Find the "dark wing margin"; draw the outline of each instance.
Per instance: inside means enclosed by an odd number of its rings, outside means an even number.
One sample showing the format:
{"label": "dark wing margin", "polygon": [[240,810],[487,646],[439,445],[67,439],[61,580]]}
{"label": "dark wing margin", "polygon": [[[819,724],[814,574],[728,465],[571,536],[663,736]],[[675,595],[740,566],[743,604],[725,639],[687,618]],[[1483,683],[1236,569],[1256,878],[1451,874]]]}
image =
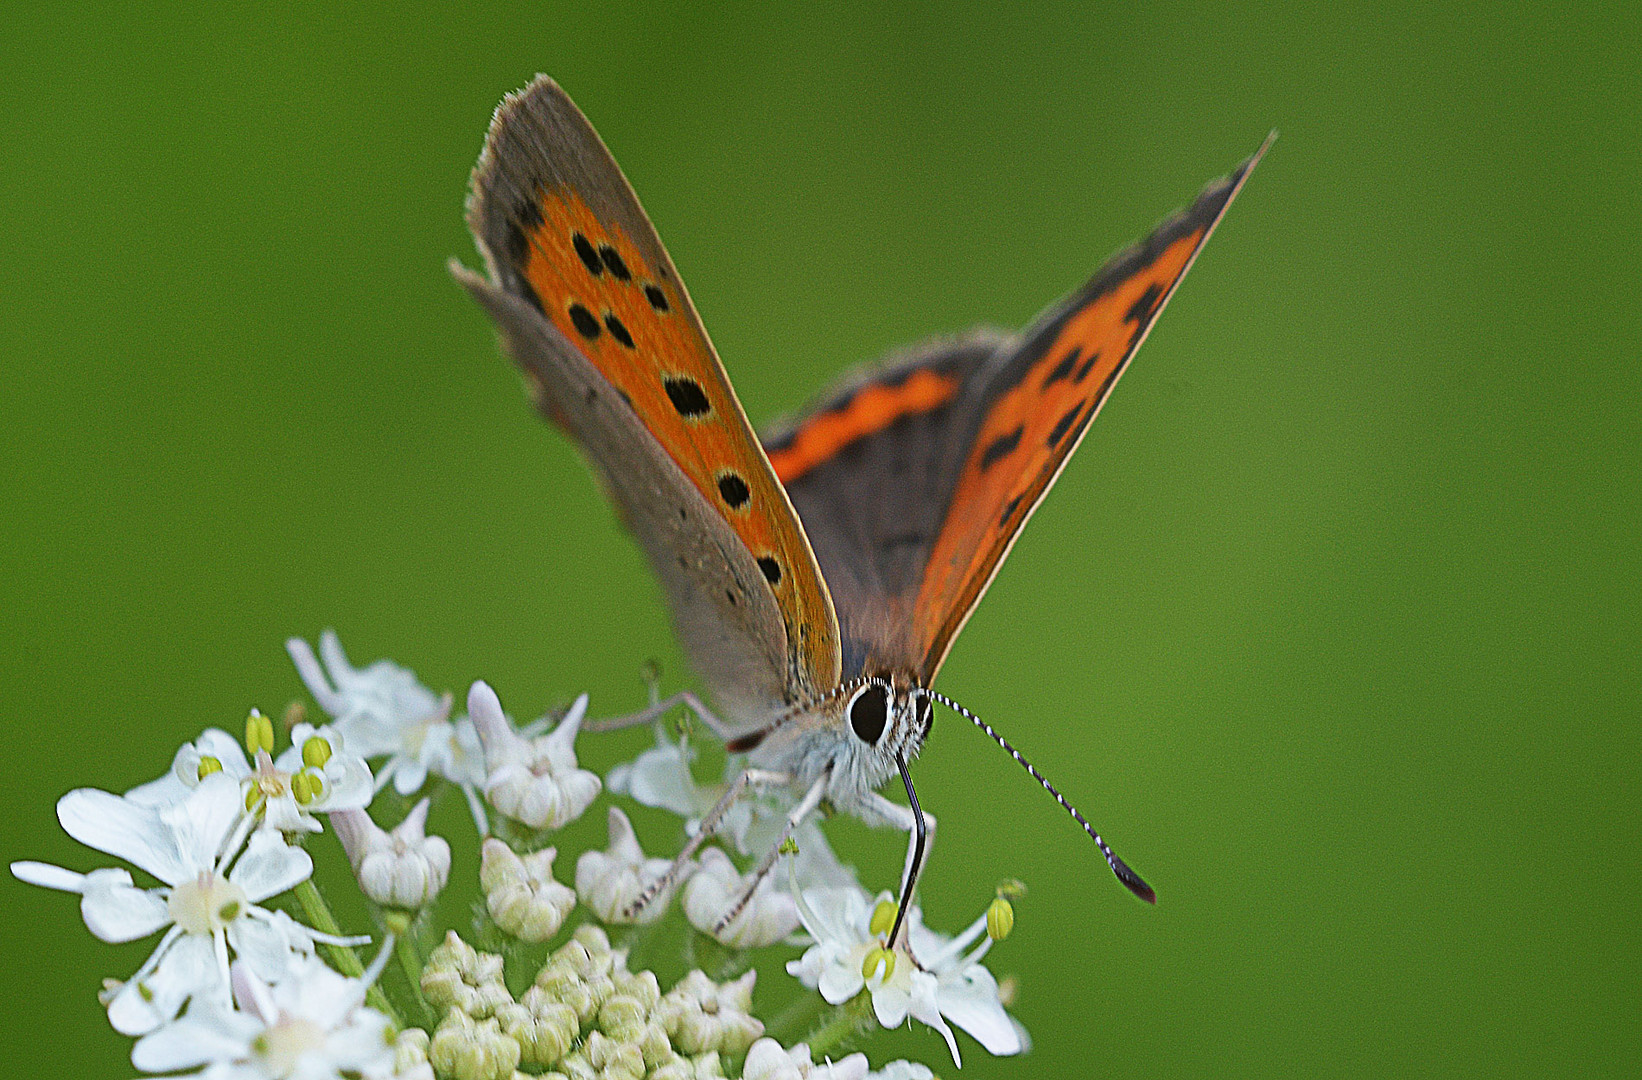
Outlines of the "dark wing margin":
{"label": "dark wing margin", "polygon": [[1231,175],[1210,184],[1188,209],[1163,223],[1144,241],[1113,258],[1088,284],[1044,314],[1020,336],[1017,347],[989,375],[979,408],[984,412],[954,489],[914,607],[922,651],[920,673],[928,686],[1024,525],[1060,473],[1123,371],[1231,202],[1274,138],[1275,133]]}

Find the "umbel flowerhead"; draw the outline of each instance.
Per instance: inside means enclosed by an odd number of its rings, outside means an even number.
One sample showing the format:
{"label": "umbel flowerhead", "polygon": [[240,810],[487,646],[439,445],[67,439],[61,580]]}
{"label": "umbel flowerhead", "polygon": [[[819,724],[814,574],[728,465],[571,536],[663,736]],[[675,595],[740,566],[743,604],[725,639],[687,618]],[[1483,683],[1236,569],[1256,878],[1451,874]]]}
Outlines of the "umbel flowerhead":
{"label": "umbel flowerhead", "polygon": [[[917,1020],[940,1032],[958,1061],[957,1026],[993,1053],[1017,1053],[1026,1045],[981,960],[1014,921],[1004,894],[955,940],[927,931],[915,907],[894,946],[888,933],[896,908],[887,891],[871,899],[833,854],[817,819],[786,827],[795,806],[782,791],[749,789],[728,815],[711,813],[730,787],[696,780],[688,747],[658,731],[656,747],[613,770],[610,790],[580,764],[576,743],[589,704],[584,696],[555,718],[516,729],[487,685],[473,683],[467,703],[484,771],[433,764],[417,773],[395,732],[438,733],[448,696],[427,692],[408,670],[385,661],[354,670],[327,634],[323,669],[303,645],[290,648],[320,707],[337,715],[331,727],[294,724],[288,734],[253,709],[240,739],[214,727],[176,750],[168,774],[120,795],[84,788],[62,797],[57,816],[69,835],[126,865],[79,871],[29,861],[11,864],[19,879],[78,895],[88,929],[109,943],[157,937],[149,959],[101,994],[114,1030],[132,1038],[138,1070],[230,1080],[518,1080],[522,1074],[593,1080],[929,1080],[928,1067],[900,1060],[872,1073],[867,1055],[846,1044],[868,1027]],[[668,982],[630,962],[630,944],[681,941],[685,957],[713,955],[712,973],[690,965]],[[440,895],[454,869],[477,865],[483,902],[472,912],[446,910]],[[624,806],[654,805],[679,815],[652,843],[687,848],[675,859],[645,844]],[[609,844],[582,848],[557,832],[600,803]],[[441,794],[469,798],[474,826],[445,836],[433,831]],[[316,881],[311,853],[335,836],[349,872]],[[368,916],[351,936],[338,927],[328,898],[349,892]],[[797,982],[761,989],[753,964],[764,957],[782,961]],[[408,808],[372,780],[371,762],[394,769],[395,790],[424,796]],[[768,839],[789,834],[776,850],[785,873],[767,874],[754,862]],[[814,1024],[801,1002],[834,1010]],[[374,945],[369,967],[355,949]]]}

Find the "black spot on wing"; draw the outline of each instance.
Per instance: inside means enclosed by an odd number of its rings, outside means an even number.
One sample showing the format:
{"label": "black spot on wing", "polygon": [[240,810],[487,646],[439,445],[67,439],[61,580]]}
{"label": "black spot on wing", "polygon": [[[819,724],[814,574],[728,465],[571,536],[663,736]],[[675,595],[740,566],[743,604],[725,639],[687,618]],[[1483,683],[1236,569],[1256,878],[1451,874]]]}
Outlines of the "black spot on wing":
{"label": "black spot on wing", "polygon": [[1149,285],[1130,307],[1124,317],[1124,321],[1134,323],[1143,323],[1151,317],[1163,293],[1161,285],[1154,283]]}
{"label": "black spot on wing", "polygon": [[1051,385],[1056,382],[1070,377],[1081,354],[1081,346],[1074,346],[1065,356],[1049,373],[1044,379],[1040,386],[1040,390],[1046,389]]}
{"label": "black spot on wing", "polygon": [[725,472],[718,477],[717,486],[724,501],[731,509],[740,509],[750,500],[750,489],[745,480],[739,475],[733,472]]}
{"label": "black spot on wing", "polygon": [[534,201],[524,200],[514,204],[503,232],[503,253],[510,264],[521,268],[527,261],[531,245],[530,234],[544,223],[541,210]]}
{"label": "black spot on wing", "polygon": [[572,237],[573,246],[578,256],[592,275],[598,276],[603,273],[604,267],[599,255],[589,240],[579,232],[575,232]]}
{"label": "black spot on wing", "polygon": [[703,416],[711,412],[711,406],[701,386],[692,379],[682,376],[666,376],[663,380],[664,389],[675,409],[682,417],[691,418]]}
{"label": "black spot on wing", "polygon": [[609,245],[601,245],[597,252],[605,266],[616,279],[623,281],[630,281],[632,276],[631,272],[620,255],[615,248]]}
{"label": "black spot on wing", "polygon": [[590,341],[594,340],[601,334],[601,326],[599,321],[588,308],[579,303],[572,302],[568,309],[569,316],[574,327],[581,336]]}
{"label": "black spot on wing", "polygon": [[669,310],[670,306],[664,292],[656,284],[646,284],[643,289],[645,295],[652,308],[658,312],[665,313]]}
{"label": "black spot on wing", "polygon": [[1101,351],[1097,350],[1091,354],[1077,370],[1073,378],[1074,384],[1080,384],[1087,376],[1094,365],[1098,362]]}
{"label": "black spot on wing", "polygon": [[999,523],[1000,528],[1007,526],[1013,517],[1020,505],[1023,497],[1021,494],[1017,494],[1006,503],[1001,513]]}
{"label": "black spot on wing", "polygon": [[781,566],[775,558],[770,556],[762,556],[757,559],[757,563],[767,580],[773,586],[779,584],[782,576]]}
{"label": "black spot on wing", "polygon": [[984,472],[997,462],[1017,448],[1024,431],[1024,425],[1017,425],[1011,432],[994,438],[984,449],[979,462],[979,469]]}
{"label": "black spot on wing", "polygon": [[1050,449],[1055,449],[1070,430],[1085,406],[1086,402],[1079,402],[1059,418],[1048,434],[1045,442]]}
{"label": "black spot on wing", "polygon": [[634,348],[634,341],[630,333],[624,325],[615,314],[607,312],[604,317],[604,326],[616,340],[629,349]]}

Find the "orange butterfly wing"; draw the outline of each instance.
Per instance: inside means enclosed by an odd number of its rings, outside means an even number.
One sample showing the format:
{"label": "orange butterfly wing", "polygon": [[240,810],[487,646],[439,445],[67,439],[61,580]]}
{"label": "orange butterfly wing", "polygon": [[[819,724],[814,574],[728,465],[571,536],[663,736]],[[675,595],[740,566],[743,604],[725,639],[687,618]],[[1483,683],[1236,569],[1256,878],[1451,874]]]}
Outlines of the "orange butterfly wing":
{"label": "orange butterfly wing", "polygon": [[958,633],[996,573],[1022,527],[1058,475],[1144,337],[1271,139],[1266,144],[1233,174],[1209,186],[1189,209],[1159,227],[1146,241],[1114,258],[1087,286],[1045,314],[1022,335],[1016,353],[992,378],[983,418],[962,469],[913,608],[924,652],[923,673],[931,682]]}
{"label": "orange butterfly wing", "polygon": [[[528,301],[594,366],[751,554],[777,605],[787,634],[787,698],[814,696],[838,685],[840,662],[836,616],[809,542],[747,419],[673,264],[623,174],[589,123],[555,82],[543,76],[500,106],[474,178],[468,218],[500,287]],[[622,468],[619,462],[601,462],[606,471]]]}

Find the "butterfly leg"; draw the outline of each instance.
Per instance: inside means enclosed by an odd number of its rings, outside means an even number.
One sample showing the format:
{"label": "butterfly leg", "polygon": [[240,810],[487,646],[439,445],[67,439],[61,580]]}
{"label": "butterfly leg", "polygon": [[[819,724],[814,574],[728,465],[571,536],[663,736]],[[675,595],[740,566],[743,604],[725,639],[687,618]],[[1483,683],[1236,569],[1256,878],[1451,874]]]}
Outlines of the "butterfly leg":
{"label": "butterfly leg", "polygon": [[[905,807],[891,801],[878,792],[871,792],[859,812],[859,816],[870,825],[888,825],[905,831],[910,835],[902,882],[915,881],[927,862],[936,831],[936,818],[927,812],[922,813],[923,832],[920,837],[918,818],[910,807]],[[906,937],[903,930],[900,937]]]}
{"label": "butterfly leg", "polygon": [[791,774],[759,769],[747,769],[740,774],[700,823],[696,831],[666,871],[659,877],[648,884],[638,897],[622,913],[624,918],[633,919],[663,891],[671,887],[683,873],[690,860],[703,844],[716,830],[729,810],[750,786],[780,786],[791,782]]}
{"label": "butterfly leg", "polygon": [[745,908],[764,879],[769,874],[781,852],[782,848],[805,819],[820,804],[831,772],[824,772],[811,786],[799,803],[788,813],[786,823],[777,839],[751,873],[752,881],[742,892],[735,902],[719,919],[712,930],[715,935],[722,933]]}
{"label": "butterfly leg", "polygon": [[727,741],[739,734],[707,708],[693,692],[683,691],[639,711],[630,714],[587,722],[582,725],[582,732],[600,732],[617,730],[652,723],[679,707],[685,707],[721,739]]}

